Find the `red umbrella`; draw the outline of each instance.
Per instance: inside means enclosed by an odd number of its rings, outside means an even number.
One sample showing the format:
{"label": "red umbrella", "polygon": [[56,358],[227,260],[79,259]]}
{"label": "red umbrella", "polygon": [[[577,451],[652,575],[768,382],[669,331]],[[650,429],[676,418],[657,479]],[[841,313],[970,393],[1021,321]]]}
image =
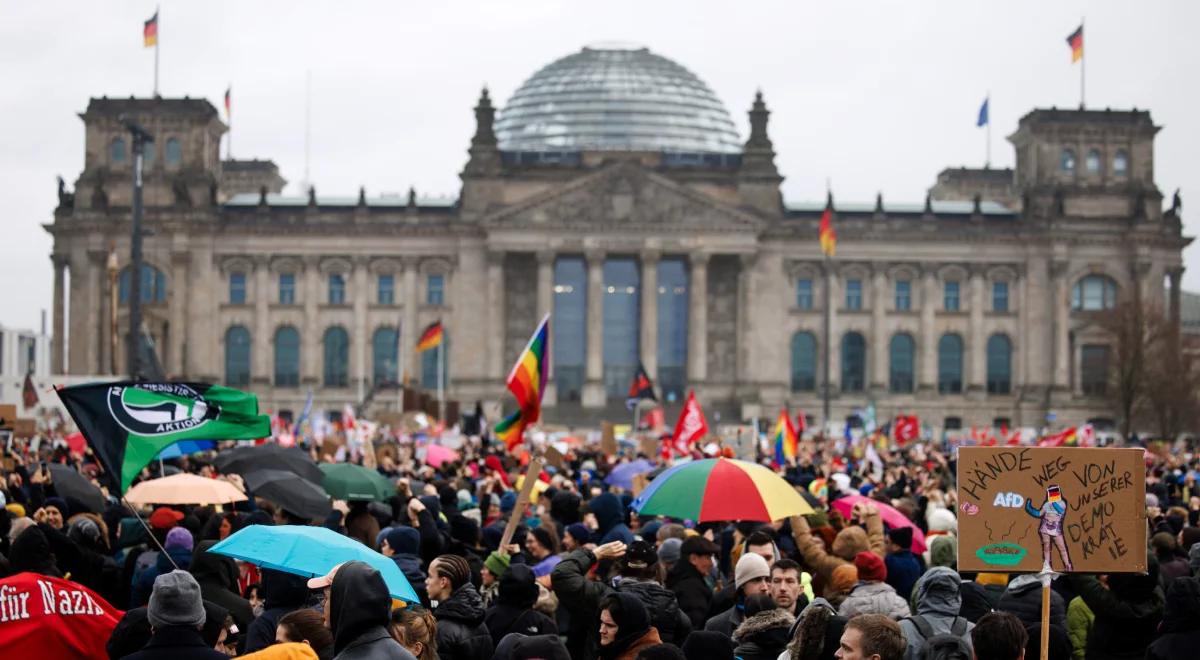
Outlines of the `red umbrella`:
{"label": "red umbrella", "polygon": [[857,494],[851,494],[839,498],[830,503],[831,507],[837,509],[846,519],[850,519],[853,505],[860,502],[872,504],[879,510],[882,521],[892,528],[909,527],[913,530],[912,552],[918,554],[924,553],[927,548],[924,534],[907,516],[888,504],[879,502]]}
{"label": "red umbrella", "polygon": [[107,660],[106,642],[123,614],[94,592],[77,583],[27,572],[0,580],[0,645],[6,658],[36,658],[44,660],[93,658],[99,660]]}

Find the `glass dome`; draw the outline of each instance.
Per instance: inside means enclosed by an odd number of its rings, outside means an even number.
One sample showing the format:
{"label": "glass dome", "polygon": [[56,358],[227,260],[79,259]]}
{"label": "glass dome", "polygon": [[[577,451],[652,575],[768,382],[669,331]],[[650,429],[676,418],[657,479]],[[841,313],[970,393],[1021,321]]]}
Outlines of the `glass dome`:
{"label": "glass dome", "polygon": [[502,151],[560,151],[593,150],[660,151],[697,153],[741,153],[742,146],[727,110],[705,83],[684,67],[645,48],[592,47],[562,58],[537,71],[514,94],[500,113],[495,129]]}

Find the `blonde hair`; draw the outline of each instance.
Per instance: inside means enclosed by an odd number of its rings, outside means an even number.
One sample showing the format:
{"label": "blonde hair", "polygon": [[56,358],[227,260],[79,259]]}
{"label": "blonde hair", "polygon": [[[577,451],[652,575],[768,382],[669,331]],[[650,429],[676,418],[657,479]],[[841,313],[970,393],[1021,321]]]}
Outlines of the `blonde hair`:
{"label": "blonde hair", "polygon": [[397,642],[406,648],[421,642],[423,648],[417,660],[437,660],[436,621],[430,611],[424,608],[406,607],[392,611],[390,630],[393,637]]}

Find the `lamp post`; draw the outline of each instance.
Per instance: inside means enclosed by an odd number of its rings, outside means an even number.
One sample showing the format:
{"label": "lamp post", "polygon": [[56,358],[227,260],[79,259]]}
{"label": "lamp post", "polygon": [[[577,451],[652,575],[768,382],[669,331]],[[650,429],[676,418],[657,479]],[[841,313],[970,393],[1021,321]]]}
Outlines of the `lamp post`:
{"label": "lamp post", "polygon": [[129,302],[130,308],[127,353],[128,374],[131,380],[140,380],[144,374],[141,363],[141,327],[142,323],[141,302],[142,246],[143,182],[144,147],[147,142],[153,142],[153,137],[132,119],[123,118],[122,123],[132,136],[133,152],[133,182]]}
{"label": "lamp post", "polygon": [[110,308],[110,374],[114,375],[118,374],[118,329],[119,295],[118,286],[119,264],[114,241],[110,243],[110,250],[107,261],[107,271],[109,278]]}

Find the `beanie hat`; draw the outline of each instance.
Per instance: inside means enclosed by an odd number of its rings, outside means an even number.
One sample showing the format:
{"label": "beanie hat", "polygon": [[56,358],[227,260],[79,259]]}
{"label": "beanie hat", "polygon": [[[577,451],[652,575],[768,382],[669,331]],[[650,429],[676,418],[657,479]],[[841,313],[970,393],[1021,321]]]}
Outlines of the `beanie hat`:
{"label": "beanie hat", "polygon": [[77,543],[84,541],[94,544],[98,544],[102,542],[102,536],[98,525],[92,519],[85,517],[79,517],[69,526],[68,533],[68,538]]}
{"label": "beanie hat", "polygon": [[25,517],[26,513],[25,507],[17,503],[9,503],[4,508],[16,518],[20,518]]}
{"label": "beanie hat", "polygon": [[517,495],[512,491],[508,491],[503,494],[500,499],[500,508],[502,513],[510,513],[515,507],[517,499]]}
{"label": "beanie hat", "polygon": [[833,554],[848,561],[852,561],[856,555],[869,549],[869,544],[866,532],[859,526],[851,526],[843,529],[836,535],[831,548]]}
{"label": "beanie hat", "polygon": [[574,538],[579,545],[583,545],[589,543],[591,539],[591,535],[586,525],[579,523],[574,523],[569,525],[565,529],[565,533]]}
{"label": "beanie hat", "polygon": [[178,549],[191,550],[194,542],[192,534],[186,528],[180,527],[174,527],[167,533],[164,545],[164,550]]}
{"label": "beanie hat", "polygon": [[735,567],[735,588],[740,589],[745,583],[758,578],[766,578],[770,576],[770,570],[766,560],[762,556],[752,553],[746,553],[741,556]]}
{"label": "beanie hat", "polygon": [[930,511],[927,516],[928,527],[930,532],[957,532],[957,520],[954,513],[944,508],[937,508]]}
{"label": "beanie hat", "polygon": [[204,624],[206,617],[199,586],[192,575],[182,570],[175,570],[169,573],[161,574],[155,579],[147,610],[148,619],[153,627],[160,628],[174,625],[198,627]]}
{"label": "beanie hat", "polygon": [[847,592],[851,590],[858,580],[858,574],[857,569],[854,564],[841,564],[832,570],[830,581],[830,588],[836,592]]}
{"label": "beanie hat", "polygon": [[45,499],[43,505],[53,507],[59,510],[60,513],[63,518],[67,518],[69,515],[69,509],[66,501],[59,497],[50,497]]}
{"label": "beanie hat", "polygon": [[468,546],[473,547],[478,543],[480,536],[479,525],[471,518],[461,515],[451,517],[449,525],[451,538]]}
{"label": "beanie hat", "polygon": [[496,552],[491,552],[484,562],[484,566],[498,579],[504,576],[508,569],[510,564],[510,556]]}
{"label": "beanie hat", "polygon": [[389,547],[394,553],[401,554],[418,554],[420,539],[419,531],[411,527],[403,526],[397,526],[388,530],[384,537]]}
{"label": "beanie hat", "polygon": [[859,552],[854,559],[854,564],[857,570],[858,576],[861,581],[878,582],[885,581],[887,576],[887,569],[885,564],[881,558],[872,552]]}
{"label": "beanie hat", "polygon": [[948,535],[939,535],[934,537],[930,543],[930,567],[940,566],[953,567],[957,566],[957,547],[958,543],[955,537]]}
{"label": "beanie hat", "polygon": [[681,555],[682,540],[677,538],[667,538],[657,550],[659,560],[667,564],[674,564],[680,559]]}
{"label": "beanie hat", "polygon": [[911,527],[904,526],[895,528],[889,531],[888,536],[891,541],[905,550],[910,550],[912,545],[913,535],[913,531]]}

